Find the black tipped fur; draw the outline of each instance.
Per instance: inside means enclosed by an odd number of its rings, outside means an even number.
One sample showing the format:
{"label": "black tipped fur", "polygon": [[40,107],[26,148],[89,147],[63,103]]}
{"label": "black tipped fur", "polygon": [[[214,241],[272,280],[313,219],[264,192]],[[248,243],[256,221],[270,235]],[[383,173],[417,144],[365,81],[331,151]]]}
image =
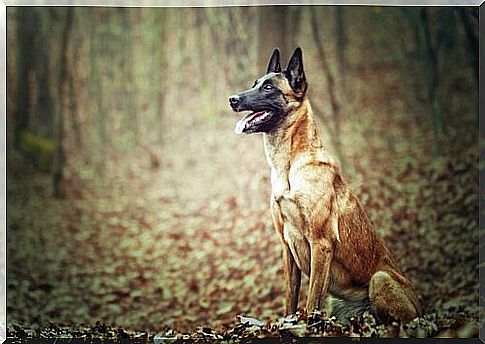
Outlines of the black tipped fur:
{"label": "black tipped fur", "polygon": [[280,53],[278,48],[276,48],[273,52],[268,64],[268,66],[266,74],[272,73],[272,72],[276,73],[280,73],[281,72],[280,57]]}
{"label": "black tipped fur", "polygon": [[304,71],[303,62],[302,51],[300,47],[295,49],[295,50],[291,58],[288,63],[287,70],[286,68],[285,74],[291,86],[295,92],[300,93],[305,93],[307,85]]}

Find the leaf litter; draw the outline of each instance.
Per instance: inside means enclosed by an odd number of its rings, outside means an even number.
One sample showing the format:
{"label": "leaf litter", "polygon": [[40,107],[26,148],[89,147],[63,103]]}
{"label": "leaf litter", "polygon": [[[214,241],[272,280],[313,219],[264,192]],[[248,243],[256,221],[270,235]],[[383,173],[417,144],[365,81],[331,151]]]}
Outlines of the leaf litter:
{"label": "leaf litter", "polygon": [[[370,149],[364,155],[358,146],[379,147],[379,143],[344,131],[342,135],[353,139],[346,146],[347,157],[351,163],[344,176],[361,200],[374,225],[391,249],[405,272],[413,282],[426,310],[425,315],[408,324],[378,325],[370,314],[351,319],[348,324],[316,313],[311,323],[303,313],[284,318],[284,285],[280,243],[273,229],[268,204],[270,193],[269,177],[260,139],[255,137],[240,139],[231,136],[232,117],[208,128],[218,133],[211,137],[196,133],[204,131],[204,123],[193,124],[191,141],[174,134],[160,150],[162,164],[159,170],[151,170],[146,156],[139,152],[106,162],[105,184],[99,183],[75,155],[70,158],[67,174],[67,199],[59,200],[49,197],[50,177],[32,172],[19,158],[11,157],[7,192],[8,258],[7,333],[9,337],[69,337],[137,338],[150,341],[158,333],[180,339],[233,339],[255,337],[315,336],[416,337],[445,336],[476,336],[478,332],[478,184],[478,158],[474,146],[465,144],[441,158],[431,158],[426,147],[403,140],[403,146],[388,156],[381,150]],[[303,277],[300,305],[304,304],[307,279]],[[217,156],[209,149],[197,149],[206,143],[217,146]]]}

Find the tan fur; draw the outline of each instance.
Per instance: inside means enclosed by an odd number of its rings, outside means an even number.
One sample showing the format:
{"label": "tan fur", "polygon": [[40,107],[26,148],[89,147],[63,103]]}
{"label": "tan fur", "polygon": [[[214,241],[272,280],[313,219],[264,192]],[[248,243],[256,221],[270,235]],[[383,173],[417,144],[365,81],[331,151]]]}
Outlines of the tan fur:
{"label": "tan fur", "polygon": [[369,298],[372,308],[382,320],[396,319],[408,321],[420,314],[420,306],[411,284],[398,268],[389,250],[375,232],[361,204],[345,183],[334,160],[326,154],[321,142],[318,126],[313,116],[310,104],[306,96],[301,101],[283,77],[278,82],[284,93],[287,102],[292,108],[286,115],[284,122],[271,132],[264,134],[265,151],[271,170],[272,193],[271,204],[274,225],[283,245],[286,287],[286,313],[293,313],[297,310],[301,276],[301,270],[309,276],[309,290],[306,306],[308,312],[323,307],[327,294],[346,300],[358,300]]}

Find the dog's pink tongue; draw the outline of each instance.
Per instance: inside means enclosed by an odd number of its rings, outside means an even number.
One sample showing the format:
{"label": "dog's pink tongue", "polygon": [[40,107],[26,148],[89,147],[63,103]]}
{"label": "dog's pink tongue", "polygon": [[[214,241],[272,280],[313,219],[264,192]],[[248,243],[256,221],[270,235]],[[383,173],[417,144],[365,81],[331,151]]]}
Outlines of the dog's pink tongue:
{"label": "dog's pink tongue", "polygon": [[235,129],[235,133],[238,134],[238,135],[243,133],[246,125],[248,122],[252,120],[259,115],[263,113],[264,112],[258,112],[250,114],[249,115],[239,120],[236,124]]}
{"label": "dog's pink tongue", "polygon": [[235,129],[235,133],[239,135],[243,133],[246,123],[246,118],[241,118],[236,124]]}

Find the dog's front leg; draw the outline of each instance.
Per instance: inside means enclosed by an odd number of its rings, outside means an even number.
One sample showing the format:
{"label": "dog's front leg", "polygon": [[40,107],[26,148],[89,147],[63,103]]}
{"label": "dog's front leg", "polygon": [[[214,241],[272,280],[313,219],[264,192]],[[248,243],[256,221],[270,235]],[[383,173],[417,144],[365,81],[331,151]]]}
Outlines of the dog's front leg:
{"label": "dog's front leg", "polygon": [[310,242],[310,249],[311,253],[310,262],[310,276],[309,289],[306,307],[307,312],[312,312],[320,306],[320,301],[323,303],[328,287],[329,274],[333,253],[333,246],[331,242],[325,239],[321,239],[319,240]]}
{"label": "dog's front leg", "polygon": [[297,313],[299,294],[301,282],[301,271],[298,267],[290,249],[288,245],[284,242],[283,247],[284,271],[286,286],[285,294],[286,298],[286,315]]}
{"label": "dog's front leg", "polygon": [[284,225],[281,213],[281,208],[272,195],[270,203],[271,203],[272,215],[275,229],[279,235],[283,248],[283,259],[285,283],[285,299],[286,315],[293,314],[297,311],[298,305],[299,292],[301,283],[301,271],[298,267],[289,246],[285,241],[283,233],[284,229]]}

